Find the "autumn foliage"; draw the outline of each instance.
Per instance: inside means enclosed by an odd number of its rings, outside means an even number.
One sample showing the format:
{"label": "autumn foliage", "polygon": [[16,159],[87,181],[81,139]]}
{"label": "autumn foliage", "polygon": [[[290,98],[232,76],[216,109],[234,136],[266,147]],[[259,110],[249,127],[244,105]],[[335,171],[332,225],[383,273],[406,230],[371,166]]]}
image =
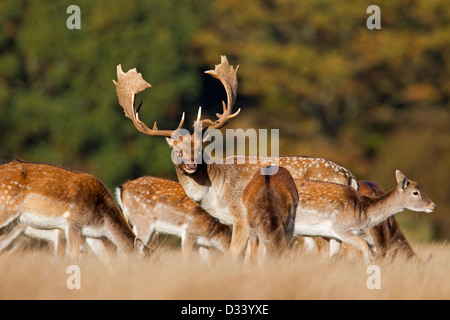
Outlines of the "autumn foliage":
{"label": "autumn foliage", "polygon": [[112,188],[130,179],[146,175],[175,178],[169,150],[162,139],[150,139],[138,133],[119,108],[113,83],[117,64],[122,63],[125,71],[136,66],[152,85],[151,93],[141,93],[146,105],[139,117],[157,122],[160,128],[176,127],[182,110],[193,116],[200,104],[206,113],[214,114],[223,91],[202,73],[223,53],[240,68],[237,106],[243,109],[240,115],[231,125],[235,128],[280,128],[280,155],[306,155],[324,157],[351,170],[357,178],[376,181],[386,189],[392,188],[392,172],[398,169],[415,178],[439,207],[432,216],[418,217],[411,213],[403,214],[399,218],[409,237],[424,241],[449,238],[450,232],[450,125],[450,3],[446,0],[377,2],[381,9],[381,30],[366,29],[368,1],[280,0],[238,1],[234,0],[209,1],[205,0],[173,1],[76,1],[81,10],[81,30],[67,30],[67,3],[57,1],[22,1],[4,0],[0,5],[0,159],[6,160],[18,157],[24,160],[52,163],[92,173]]}

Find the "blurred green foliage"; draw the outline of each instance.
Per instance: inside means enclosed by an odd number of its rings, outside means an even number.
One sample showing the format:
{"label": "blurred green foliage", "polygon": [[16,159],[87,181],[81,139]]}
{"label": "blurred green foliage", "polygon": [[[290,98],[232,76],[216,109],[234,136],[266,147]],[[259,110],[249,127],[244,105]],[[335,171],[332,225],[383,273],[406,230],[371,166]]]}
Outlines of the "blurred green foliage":
{"label": "blurred green foliage", "polygon": [[144,120],[147,111],[151,112],[151,120],[160,120],[161,125],[170,127],[181,112],[183,102],[191,102],[198,89],[199,83],[192,57],[187,48],[201,20],[197,13],[197,4],[187,2],[179,3],[171,1],[120,1],[113,4],[109,1],[80,1],[76,3],[81,9],[81,30],[68,30],[66,26],[68,1],[8,1],[0,2],[0,50],[1,54],[0,69],[1,158],[19,157],[23,159],[54,163],[89,171],[98,176],[109,186],[116,185],[133,176],[145,173],[152,174],[167,174],[173,170],[168,159],[170,152],[161,139],[150,139],[136,133],[130,122],[126,121],[118,104],[112,79],[116,79],[116,66],[121,63],[125,70],[135,67],[145,74],[148,81],[155,82],[151,95],[146,96],[146,105],[158,107],[143,110]]}
{"label": "blurred green foliage", "polygon": [[[438,205],[435,215],[425,217],[417,214],[401,215],[406,225],[420,225],[414,237],[421,240],[444,239],[450,237],[450,172],[450,5],[447,0],[379,2],[332,0],[267,0],[103,1],[1,0],[0,10],[0,159],[20,158],[26,160],[51,163],[89,172],[100,178],[110,188],[145,174],[175,178],[169,150],[164,139],[147,137],[137,132],[118,105],[112,78],[116,80],[116,65],[122,64],[124,71],[136,67],[153,86],[137,97],[145,101],[140,116],[148,125],[157,120],[160,128],[175,128],[182,111],[186,111],[190,124],[200,103],[207,113],[214,115],[224,94],[220,85],[202,73],[220,61],[220,54],[226,54],[233,65],[240,64],[238,105],[242,108],[241,115],[230,123],[230,127],[255,128],[280,128],[280,155],[305,155],[325,157],[349,169],[359,178],[379,182],[387,190],[395,185],[394,171],[399,169],[418,182]],[[368,4],[378,4],[381,9],[382,30],[367,30],[366,24]],[[81,30],[68,30],[66,8],[74,3],[81,8]]]}

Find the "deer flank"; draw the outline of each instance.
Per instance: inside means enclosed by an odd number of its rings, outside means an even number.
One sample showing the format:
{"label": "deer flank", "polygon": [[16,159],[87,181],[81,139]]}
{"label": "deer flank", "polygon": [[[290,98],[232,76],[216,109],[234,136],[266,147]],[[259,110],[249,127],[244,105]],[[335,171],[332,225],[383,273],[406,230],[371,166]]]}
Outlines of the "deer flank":
{"label": "deer flank", "polygon": [[[78,257],[81,245],[88,239],[108,239],[115,244],[120,251],[129,256],[136,254],[141,255],[147,254],[151,251],[134,235],[123,216],[120,209],[104,185],[96,178],[90,175],[60,168],[51,165],[18,161],[14,161],[0,166],[0,228],[9,228],[14,227],[26,234],[47,239],[52,235],[44,231],[55,230],[63,230],[66,241],[68,253],[73,257]],[[8,233],[0,241],[12,242],[14,238]],[[55,234],[53,239],[61,239],[61,235]],[[13,232],[18,237],[22,232]]]}
{"label": "deer flank", "polygon": [[338,184],[306,180],[296,180],[300,200],[296,217],[295,234],[299,236],[316,236],[328,238],[349,244],[362,251],[365,260],[369,261],[369,250],[365,241],[359,236],[365,229],[376,226],[390,217],[406,209],[415,211],[432,212],[437,207],[420,188],[417,183],[406,178],[403,173],[397,170],[396,175],[398,185],[389,192],[379,197],[367,197],[348,186]]}
{"label": "deer flank", "polygon": [[140,238],[144,239],[144,243],[150,240],[155,232],[176,235],[182,239],[182,251],[185,258],[190,258],[194,244],[206,247],[214,247],[224,253],[228,252],[231,239],[231,229],[227,226],[222,224],[198,206],[188,197],[179,183],[172,181],[154,177],[143,177],[135,180],[129,181],[117,189],[117,199],[122,208],[124,213],[128,218],[136,235]]}

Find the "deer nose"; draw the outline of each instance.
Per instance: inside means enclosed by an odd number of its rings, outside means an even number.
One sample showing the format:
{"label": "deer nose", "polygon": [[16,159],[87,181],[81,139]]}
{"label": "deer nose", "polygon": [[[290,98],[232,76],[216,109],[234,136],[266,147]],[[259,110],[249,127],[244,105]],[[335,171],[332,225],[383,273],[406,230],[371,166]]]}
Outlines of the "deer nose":
{"label": "deer nose", "polygon": [[432,203],[426,208],[430,211],[428,212],[430,212],[434,211],[437,207],[436,204]]}
{"label": "deer nose", "polygon": [[195,164],[186,164],[186,168],[189,170],[196,170],[197,164],[193,163]]}

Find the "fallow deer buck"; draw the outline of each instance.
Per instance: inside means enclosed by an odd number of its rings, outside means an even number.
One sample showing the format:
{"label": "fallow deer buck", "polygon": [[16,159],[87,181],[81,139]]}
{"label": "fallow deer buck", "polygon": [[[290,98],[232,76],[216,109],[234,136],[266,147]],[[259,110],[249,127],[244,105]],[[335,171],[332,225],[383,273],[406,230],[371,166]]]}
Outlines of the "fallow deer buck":
{"label": "fallow deer buck", "polygon": [[[151,249],[146,247],[140,239],[135,236],[118,206],[104,185],[96,178],[90,175],[60,168],[51,165],[18,161],[13,161],[0,166],[0,228],[13,229],[0,239],[1,243],[11,243],[15,238],[24,233],[32,237],[39,237],[46,240],[54,239],[56,248],[66,245],[57,242],[65,240],[67,244],[67,251],[72,258],[78,258],[80,246],[87,242],[96,253],[106,254],[102,239],[107,238],[123,253],[128,256],[137,255],[142,256],[150,253]],[[48,234],[56,230],[63,230],[52,237]]]}
{"label": "fallow deer buck", "polygon": [[295,217],[299,199],[296,185],[291,175],[287,169],[279,167],[275,174],[265,174],[267,170],[260,169],[256,172],[243,192],[243,202],[246,209],[247,222],[251,230],[250,235],[250,242],[251,258],[256,258],[256,251],[260,252],[258,257],[260,260],[267,254],[271,256],[282,254],[286,251],[293,237],[295,221]]}
{"label": "fallow deer buck", "polygon": [[309,236],[330,238],[338,242],[344,242],[360,250],[366,262],[370,260],[368,244],[358,235],[366,229],[378,225],[390,217],[406,209],[421,212],[433,212],[436,206],[421,189],[417,183],[407,178],[404,174],[397,170],[396,177],[398,185],[386,194],[378,197],[371,197],[365,196],[346,185],[307,180],[295,180],[299,191],[299,205],[297,210],[295,226],[295,234],[299,236]]}
{"label": "fallow deer buck", "polygon": [[[230,227],[221,223],[202,209],[189,198],[180,184],[174,181],[153,177],[143,177],[126,183],[116,189],[116,197],[124,213],[128,218],[136,235],[143,240],[145,244],[150,241],[155,233],[176,235],[181,238],[182,252],[184,259],[190,259],[195,243],[203,248],[214,247],[224,253],[228,253],[231,240],[231,231]],[[207,251],[202,251],[204,256]],[[208,255],[203,258],[208,259]]]}
{"label": "fallow deer buck", "polygon": [[[236,258],[246,246],[250,230],[246,218],[246,210],[243,204],[242,197],[243,192],[257,170],[274,163],[287,169],[294,179],[313,179],[347,184],[357,188],[357,181],[348,170],[326,159],[306,157],[281,157],[274,160],[270,158],[236,156],[225,159],[222,163],[216,163],[210,159],[206,152],[202,153],[202,161],[198,161],[196,146],[201,145],[202,141],[196,134],[177,137],[184,122],[184,113],[177,130],[159,130],[156,123],[151,130],[138,117],[140,106],[135,107],[135,97],[137,93],[151,87],[134,67],[125,74],[119,64],[117,70],[118,82],[114,81],[119,102],[128,118],[132,121],[138,131],[149,136],[161,136],[166,138],[176,157],[182,159],[181,163],[174,162],[176,171],[179,181],[190,198],[211,215],[227,225],[233,226],[232,233],[232,239],[229,252],[232,258]],[[205,72],[221,80],[227,94],[227,104],[223,101],[223,114],[217,114],[218,119],[214,121],[208,119],[201,120],[200,108],[194,127],[200,126],[203,133],[208,134],[208,130],[219,129],[225,126],[228,121],[238,115],[241,109],[232,114],[237,92],[237,70],[230,66],[226,57],[222,56],[221,63],[212,70]]]}

